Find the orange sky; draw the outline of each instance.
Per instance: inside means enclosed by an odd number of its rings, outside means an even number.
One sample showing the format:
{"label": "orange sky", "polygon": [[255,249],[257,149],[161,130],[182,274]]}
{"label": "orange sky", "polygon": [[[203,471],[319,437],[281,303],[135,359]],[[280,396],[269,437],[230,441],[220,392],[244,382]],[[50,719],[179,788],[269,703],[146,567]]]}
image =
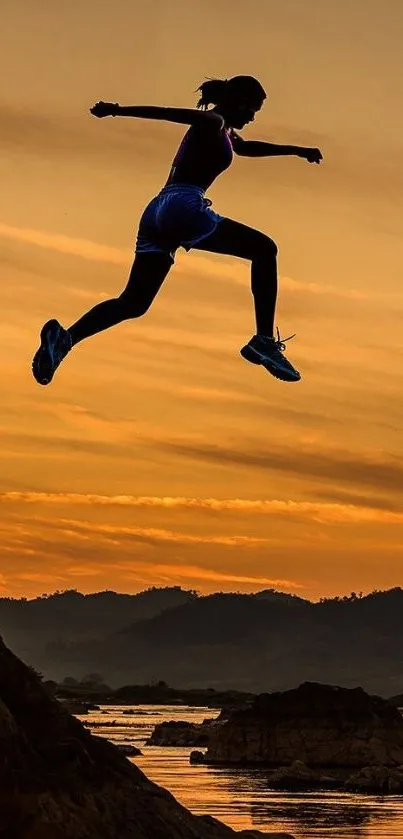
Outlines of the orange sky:
{"label": "orange sky", "polygon": [[[403,183],[402,51],[403,9],[400,1],[247,0],[156,0],[117,0],[112,6],[89,0],[74,4],[15,0],[2,10],[1,78],[7,81],[0,102],[0,261],[1,469],[0,473],[1,587],[6,594],[30,596],[57,588],[138,590],[151,584],[180,584],[202,590],[254,590],[271,585],[309,597],[402,585],[403,506],[402,383],[403,362],[401,269],[403,254],[400,207]],[[140,212],[162,185],[183,132],[182,126],[125,119],[95,120],[87,111],[99,98],[129,104],[196,105],[195,89],[206,76],[229,76],[241,73],[256,74],[268,92],[268,102],[244,136],[322,148],[324,164],[315,167],[297,158],[238,159],[209,191],[216,210],[267,232],[279,243],[280,294],[277,320],[283,334],[298,333],[287,352],[304,377],[300,384],[282,384],[240,358],[239,349],[255,330],[246,261],[179,251],[177,264],[147,317],[119,326],[76,347],[49,388],[40,388],[31,377],[30,365],[41,323],[54,316],[67,326],[91,305],[120,291],[126,281]]]}

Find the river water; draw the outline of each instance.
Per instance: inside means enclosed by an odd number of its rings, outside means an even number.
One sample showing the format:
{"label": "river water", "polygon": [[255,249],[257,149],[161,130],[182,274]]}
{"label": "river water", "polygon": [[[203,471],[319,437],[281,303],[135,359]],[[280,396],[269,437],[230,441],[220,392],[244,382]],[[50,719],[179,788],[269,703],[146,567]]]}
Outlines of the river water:
{"label": "river water", "polygon": [[[381,797],[323,792],[296,794],[268,790],[264,769],[221,769],[189,764],[190,748],[145,747],[144,742],[158,722],[174,720],[197,722],[218,716],[217,710],[172,706],[102,706],[101,710],[79,718],[97,735],[105,737],[114,743],[134,744],[142,750],[143,756],[132,759],[151,780],[168,789],[178,800],[195,814],[210,814],[237,830],[253,828],[268,832],[279,831],[287,832],[299,839],[309,837],[339,839],[403,839],[403,796]],[[92,722],[103,723],[102,727],[91,727]],[[104,724],[114,722],[113,728]],[[124,710],[134,712],[125,715]]]}

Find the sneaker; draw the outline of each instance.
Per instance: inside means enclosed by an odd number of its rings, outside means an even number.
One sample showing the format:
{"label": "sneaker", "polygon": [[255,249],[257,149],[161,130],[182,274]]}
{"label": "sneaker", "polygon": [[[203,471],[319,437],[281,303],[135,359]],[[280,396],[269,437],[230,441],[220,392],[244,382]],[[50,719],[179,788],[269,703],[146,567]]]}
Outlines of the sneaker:
{"label": "sneaker", "polygon": [[302,378],[300,374],[284,356],[283,353],[286,349],[285,342],[294,336],[281,340],[278,328],[277,331],[277,339],[260,335],[254,335],[248,343],[240,351],[241,355],[247,360],[253,363],[262,365],[275,377],[284,381],[298,381]]}
{"label": "sneaker", "polygon": [[40,334],[41,343],[34,357],[32,364],[32,370],[34,377],[39,384],[45,385],[50,383],[53,377],[55,371],[63,359],[72,348],[72,342],[70,334],[67,330],[63,328],[57,320],[49,320],[43,327]]}

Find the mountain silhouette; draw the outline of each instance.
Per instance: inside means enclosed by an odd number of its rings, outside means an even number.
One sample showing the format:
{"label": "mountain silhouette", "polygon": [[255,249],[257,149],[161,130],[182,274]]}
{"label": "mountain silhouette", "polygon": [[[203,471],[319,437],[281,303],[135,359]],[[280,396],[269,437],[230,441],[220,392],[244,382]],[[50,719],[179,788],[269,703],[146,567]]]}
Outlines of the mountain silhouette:
{"label": "mountain silhouette", "polygon": [[30,601],[0,600],[0,631],[7,642],[49,678],[60,681],[67,676],[82,679],[86,673],[97,672],[113,687],[129,684],[149,684],[161,680],[182,688],[212,687],[221,690],[233,689],[257,693],[266,691],[287,690],[305,681],[316,681],[348,687],[362,686],[368,692],[387,697],[401,694],[403,686],[401,668],[403,593],[401,588],[373,592],[365,596],[355,594],[312,602],[296,596],[269,590],[255,594],[219,593],[203,596],[175,587],[163,589],[150,589],[137,595],[126,595],[109,592],[87,595],[76,592],[64,592]]}
{"label": "mountain silhouette", "polygon": [[[9,601],[8,625],[4,625],[4,601],[0,601],[0,632],[16,649],[29,648],[29,661],[49,678],[60,680],[67,675],[81,679],[86,673],[97,672],[113,687],[129,684],[148,684],[161,680],[182,688],[210,687],[255,692],[289,689],[305,681],[325,682],[346,687],[362,686],[368,692],[388,697],[402,692],[403,678],[401,671],[403,592],[401,588],[374,592],[365,596],[355,594],[312,602],[296,596],[268,590],[256,594],[220,593],[204,596],[178,588],[149,590],[138,595],[121,595],[110,592],[88,595],[68,592],[25,603]],[[40,625],[34,632],[32,609]]]}
{"label": "mountain silhouette", "polygon": [[18,656],[46,671],[49,665],[47,651],[47,646],[51,643],[74,643],[82,640],[97,639],[118,630],[129,623],[158,615],[161,611],[190,601],[197,596],[194,591],[185,591],[178,586],[161,588],[150,588],[137,594],[122,594],[111,591],[104,591],[85,595],[75,590],[59,591],[30,600],[24,599],[0,598],[0,632],[8,644],[12,646]]}

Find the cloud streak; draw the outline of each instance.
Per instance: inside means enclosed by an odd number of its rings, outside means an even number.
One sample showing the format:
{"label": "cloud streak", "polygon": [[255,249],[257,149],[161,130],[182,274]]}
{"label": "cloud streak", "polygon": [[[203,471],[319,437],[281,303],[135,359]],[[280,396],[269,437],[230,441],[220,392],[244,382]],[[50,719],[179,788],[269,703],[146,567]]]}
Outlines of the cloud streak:
{"label": "cloud streak", "polygon": [[[0,222],[0,236],[19,243],[26,244],[86,260],[127,267],[133,261],[133,253],[132,249],[119,248],[101,244],[85,238],[73,237],[61,234],[56,234],[32,228],[17,227]],[[360,302],[373,299],[385,299],[385,293],[377,295],[365,293],[359,290],[330,285],[325,282],[321,284],[313,282],[303,282],[287,276],[282,276],[281,281],[285,291],[306,293],[316,296],[328,296]],[[236,283],[246,287],[247,283],[244,270],[238,266],[236,262],[228,263],[228,259],[221,259],[222,265],[218,264],[207,256],[192,252],[192,262],[201,273],[213,274],[215,279],[229,275],[232,283]],[[179,253],[174,270],[187,271],[186,256]]]}
{"label": "cloud streak", "polygon": [[259,545],[269,544],[272,540],[262,537],[238,535],[220,535],[216,536],[200,534],[193,535],[161,528],[147,527],[129,527],[117,525],[97,524],[90,522],[65,519],[60,519],[56,522],[52,522],[52,526],[61,529],[66,535],[85,539],[89,538],[87,534],[91,534],[91,537],[98,536],[113,539],[133,538],[137,540],[148,542],[152,544],[163,542],[167,543],[171,542],[190,545],[207,544],[231,547],[253,547]]}
{"label": "cloud streak", "polygon": [[134,440],[128,440],[124,442],[111,442],[104,440],[81,439],[74,437],[43,436],[20,432],[19,434],[12,432],[3,432],[3,445],[7,439],[7,453],[11,452],[25,457],[28,449],[30,457],[41,458],[45,456],[52,457],[56,451],[59,456],[69,457],[74,453],[83,453],[94,456],[112,458],[130,459],[141,456],[138,451],[134,452]]}
{"label": "cloud streak", "polygon": [[[257,586],[266,586],[281,589],[302,589],[305,587],[290,580],[274,579],[265,577],[248,575],[239,575],[230,573],[220,572],[194,565],[180,566],[156,563],[152,567],[153,574],[157,576],[162,576],[169,581],[176,577],[181,579],[211,582],[220,582],[246,584]],[[136,564],[137,573],[143,566]],[[148,566],[148,573],[150,573],[150,567]]]}
{"label": "cloud streak", "polygon": [[70,161],[76,165],[80,162],[86,164],[95,160],[117,168],[123,165],[133,165],[133,156],[155,160],[155,156],[164,150],[166,155],[167,144],[172,141],[172,157],[179,139],[181,127],[167,123],[156,123],[131,120],[129,124],[124,120],[120,120],[118,124],[110,120],[101,124],[88,112],[92,102],[81,111],[67,117],[63,114],[41,113],[26,106],[19,108],[3,102],[0,106],[0,147],[13,153],[62,160],[64,165]]}
{"label": "cloud streak", "polygon": [[[179,496],[174,497],[166,496],[103,495],[97,494],[30,492],[11,491],[0,494],[0,503],[7,504],[42,505],[91,507],[144,508],[172,510],[184,510],[252,515],[279,516],[308,519],[325,523],[352,523],[357,524],[374,523],[403,525],[403,511],[398,511],[349,503],[335,503],[269,499],[258,500],[254,499],[232,498],[223,499]],[[167,538],[167,531],[150,529],[147,533]],[[210,541],[209,537],[185,537],[190,541]]]}
{"label": "cloud streak", "polygon": [[[20,570],[13,565],[8,568],[8,583],[12,579],[33,582],[49,582],[53,579],[67,581],[71,578],[113,577],[130,582],[136,580],[143,583],[160,582],[171,582],[179,578],[209,583],[222,582],[281,588],[288,590],[305,588],[303,584],[287,578],[256,573],[238,573],[232,568],[211,568],[202,564],[186,562],[186,553],[181,559],[174,554],[170,562],[160,560],[160,554],[146,551],[147,547],[158,548],[165,544],[169,555],[169,546],[195,547],[208,545],[229,548],[252,548],[256,546],[265,546],[270,540],[244,536],[195,536],[160,528],[130,527],[94,524],[90,522],[62,518],[55,520],[36,517],[32,521],[26,520],[23,526],[13,520],[2,527],[2,539],[5,563],[7,555],[11,558],[22,555],[32,560],[30,566]],[[37,570],[37,559],[39,555],[45,563],[43,573]],[[137,555],[133,545],[137,541],[141,546],[141,555]],[[52,558],[53,578],[49,574],[49,562]],[[83,562],[76,561],[81,554]],[[25,549],[24,544],[29,544],[31,548]]]}
{"label": "cloud streak", "polygon": [[344,485],[357,484],[400,493],[403,493],[403,461],[398,458],[386,455],[375,457],[363,453],[358,457],[343,449],[324,450],[307,448],[302,445],[298,448],[273,446],[267,451],[250,447],[243,443],[242,451],[237,441],[231,448],[221,445],[212,445],[175,441],[154,442],[154,446],[174,455],[227,467],[231,466],[238,467],[255,468],[313,477],[317,479],[338,481]]}
{"label": "cloud streak", "polygon": [[65,254],[79,257],[88,260],[126,266],[132,256],[132,251],[103,245],[84,238],[77,238],[60,234],[55,234],[31,228],[20,228],[0,222],[0,236],[21,243],[28,244]]}

